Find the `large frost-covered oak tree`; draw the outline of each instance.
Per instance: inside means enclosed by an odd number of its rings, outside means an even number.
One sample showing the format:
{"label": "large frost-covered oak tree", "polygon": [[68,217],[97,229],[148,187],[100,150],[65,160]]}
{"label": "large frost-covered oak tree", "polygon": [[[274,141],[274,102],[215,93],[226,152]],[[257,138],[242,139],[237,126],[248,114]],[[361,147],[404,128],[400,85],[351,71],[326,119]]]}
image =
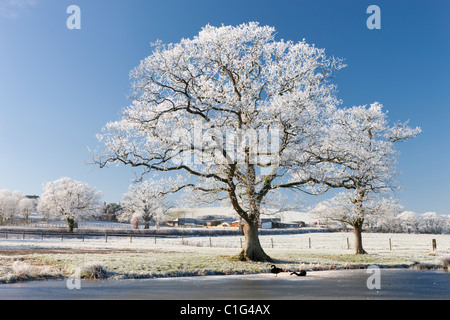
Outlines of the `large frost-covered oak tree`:
{"label": "large frost-covered oak tree", "polygon": [[176,190],[192,190],[212,199],[227,199],[244,222],[245,244],[241,253],[242,258],[258,261],[271,260],[261,247],[258,236],[258,226],[262,205],[269,194],[281,189],[299,189],[319,180],[310,169],[314,166],[314,158],[309,150],[319,141],[315,138],[322,133],[323,123],[338,103],[335,94],[335,86],[329,81],[343,65],[341,60],[325,56],[325,51],[305,42],[275,41],[275,28],[252,23],[236,26],[204,27],[198,36],[172,44],[155,43],[153,53],[141,62],[132,72],[132,104],[124,109],[120,120],[108,123],[98,138],[104,149],[95,153],[95,160],[101,168],[114,163],[143,168],[143,174],[156,171],[185,173],[186,179],[177,186]]}

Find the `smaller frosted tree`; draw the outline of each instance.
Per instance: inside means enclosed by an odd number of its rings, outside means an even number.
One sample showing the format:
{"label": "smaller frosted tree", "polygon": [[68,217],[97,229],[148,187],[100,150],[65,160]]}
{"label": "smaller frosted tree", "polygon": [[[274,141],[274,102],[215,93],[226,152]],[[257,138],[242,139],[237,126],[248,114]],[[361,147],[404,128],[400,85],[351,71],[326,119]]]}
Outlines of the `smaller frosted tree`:
{"label": "smaller frosted tree", "polygon": [[69,232],[73,232],[75,222],[84,218],[89,218],[98,214],[101,209],[101,205],[100,201],[101,197],[101,192],[83,182],[76,181],[69,178],[62,178],[51,182],[45,183],[43,187],[44,191],[38,205],[38,211],[45,212],[51,216],[57,218],[61,218],[67,221]]}
{"label": "smaller frosted tree", "polygon": [[[338,220],[350,224],[355,231],[356,253],[361,254],[366,253],[362,246],[362,239],[361,235],[364,224],[368,222],[366,218],[376,212],[382,210],[379,206],[384,203],[380,200],[390,192],[398,188],[396,178],[396,168],[398,153],[394,147],[395,143],[406,141],[414,138],[421,132],[421,128],[410,128],[407,123],[397,123],[390,126],[387,116],[387,112],[383,112],[382,104],[374,103],[369,106],[360,106],[336,110],[330,119],[328,134],[324,136],[315,156],[322,159],[323,163],[315,168],[320,172],[316,175],[330,176],[325,181],[326,187],[339,188],[344,188],[349,191],[332,201],[339,201],[336,205],[340,210],[325,211],[334,214]],[[318,212],[324,211],[319,205]]]}
{"label": "smaller frosted tree", "polygon": [[[122,219],[128,217],[127,220],[136,219],[144,221],[144,229],[149,229],[150,223],[153,219],[157,224],[162,219],[169,205],[164,200],[166,192],[163,187],[161,181],[147,180],[139,184],[133,184],[129,187],[129,191],[125,194],[123,199],[125,207],[124,215]],[[169,187],[171,183],[168,181],[163,180]]]}
{"label": "smaller frosted tree", "polygon": [[0,223],[4,220],[13,220],[15,216],[22,214],[21,207],[20,203],[26,199],[24,195],[18,191],[12,192],[8,190],[0,190]]}
{"label": "smaller frosted tree", "polygon": [[377,202],[374,205],[374,210],[373,214],[367,217],[367,221],[368,229],[372,231],[381,232],[386,232],[390,233],[395,232],[403,232],[404,226],[404,222],[401,218],[401,216],[404,211],[404,207],[399,204],[395,199],[385,198],[379,198]]}
{"label": "smaller frosted tree", "polygon": [[443,216],[439,215],[435,212],[426,212],[419,216],[420,221],[420,225],[424,233],[435,234],[439,234],[443,233],[446,229],[447,219]]}
{"label": "smaller frosted tree", "polygon": [[30,215],[33,211],[35,207],[35,201],[26,197],[23,197],[18,203],[18,210],[20,215],[27,221],[28,221]]}
{"label": "smaller frosted tree", "polygon": [[0,223],[3,224],[3,221],[7,219],[9,215],[10,207],[11,192],[8,190],[0,190]]}
{"label": "smaller frosted tree", "polygon": [[348,225],[352,227],[355,235],[355,254],[363,254],[367,252],[363,249],[361,234],[362,230],[360,226],[363,222],[367,223],[379,221],[390,221],[397,216],[404,209],[394,199],[384,199],[378,200],[366,198],[364,202],[356,206],[355,203],[357,196],[355,191],[348,191],[340,193],[328,201],[323,201],[316,206],[311,212],[328,224],[330,221],[337,222],[344,225]]}
{"label": "smaller frosted tree", "polygon": [[420,230],[420,221],[417,214],[415,212],[409,211],[404,211],[398,215],[398,220],[399,218],[401,226],[401,230],[402,232],[413,233],[418,233]]}

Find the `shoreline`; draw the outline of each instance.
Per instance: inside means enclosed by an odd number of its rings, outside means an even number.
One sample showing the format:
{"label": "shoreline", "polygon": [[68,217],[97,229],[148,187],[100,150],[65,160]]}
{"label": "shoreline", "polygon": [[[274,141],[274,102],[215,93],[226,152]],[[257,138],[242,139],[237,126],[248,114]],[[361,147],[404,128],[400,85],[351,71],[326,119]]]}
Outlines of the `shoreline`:
{"label": "shoreline", "polygon": [[[249,270],[245,271],[225,272],[213,270],[204,270],[197,272],[192,272],[188,271],[175,274],[174,273],[164,274],[165,273],[158,274],[124,275],[114,274],[113,272],[105,271],[106,273],[102,278],[82,276],[80,279],[84,281],[109,281],[132,280],[179,278],[199,277],[210,276],[225,276],[258,275],[272,275],[269,268],[267,271],[262,271],[256,272]],[[320,267],[309,269],[302,269],[307,272],[306,279],[309,272],[325,272],[344,271],[365,270],[372,266],[375,266],[381,269],[398,270],[425,271],[439,271],[448,272],[443,265],[422,263],[415,263],[410,265],[406,264],[387,265],[379,264],[358,264],[343,266],[330,266],[330,268]],[[16,284],[33,282],[52,281],[65,281],[74,275],[68,274],[53,277],[51,276],[44,276],[17,278],[9,282],[0,281],[0,285]],[[279,274],[278,276],[296,271],[300,271],[291,269]],[[296,277],[291,277],[295,279]]]}
{"label": "shoreline", "polygon": [[[8,283],[57,279],[62,279],[72,276],[78,270],[83,270],[82,278],[129,279],[162,278],[213,275],[257,274],[268,273],[272,264],[289,271],[311,271],[364,269],[373,264],[381,268],[418,268],[432,270],[448,268],[450,256],[450,235],[410,235],[388,234],[367,234],[364,238],[368,255],[355,255],[351,242],[349,250],[346,234],[340,233],[310,233],[260,237],[266,253],[274,259],[274,263],[262,262],[240,261],[237,257],[239,250],[239,237],[219,237],[211,239],[207,237],[190,240],[186,237],[183,242],[178,239],[163,238],[157,241],[142,238],[130,240],[117,238],[81,240],[40,238],[22,240],[22,236],[14,238],[0,239],[0,283]],[[438,249],[431,252],[431,241],[437,237]],[[389,247],[391,237],[393,246]]]}

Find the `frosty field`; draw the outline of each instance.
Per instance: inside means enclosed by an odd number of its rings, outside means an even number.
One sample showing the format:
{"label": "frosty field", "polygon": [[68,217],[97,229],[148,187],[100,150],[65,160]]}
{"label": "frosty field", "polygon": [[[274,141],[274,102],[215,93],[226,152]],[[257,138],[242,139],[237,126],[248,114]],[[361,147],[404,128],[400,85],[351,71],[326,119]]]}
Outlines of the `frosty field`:
{"label": "frosty field", "polygon": [[[259,273],[268,272],[272,263],[238,261],[236,257],[240,249],[240,237],[236,236],[210,237],[156,238],[136,238],[119,237],[75,239],[53,239],[29,238],[23,240],[21,236],[16,235],[0,240],[0,283],[8,283],[25,280],[60,278],[67,277],[80,270],[85,270],[93,266],[100,267],[104,272],[103,277],[110,279],[145,278],[220,274],[225,275]],[[262,235],[260,239],[265,250],[275,261],[276,265],[287,270],[325,270],[358,268],[373,264],[377,264],[386,267],[407,267],[419,263],[422,268],[442,268],[443,259],[450,257],[450,235],[363,233],[364,246],[369,255],[355,255],[353,249],[353,233],[340,233],[315,233],[284,235]],[[432,239],[436,239],[438,250],[432,251]]]}

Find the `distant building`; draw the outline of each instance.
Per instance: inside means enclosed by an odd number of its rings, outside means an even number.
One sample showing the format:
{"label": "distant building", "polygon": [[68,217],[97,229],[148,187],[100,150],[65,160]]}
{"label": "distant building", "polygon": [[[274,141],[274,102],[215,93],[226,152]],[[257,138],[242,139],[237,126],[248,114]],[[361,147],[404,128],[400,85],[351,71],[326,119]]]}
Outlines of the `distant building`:
{"label": "distant building", "polygon": [[26,195],[25,197],[28,199],[33,200],[33,202],[34,206],[33,211],[36,212],[37,207],[39,199],[40,199],[40,197],[36,195]]}
{"label": "distant building", "polygon": [[177,219],[170,220],[166,222],[168,225],[175,226],[205,226],[208,224],[204,221],[199,219],[189,218],[175,218]]}
{"label": "distant building", "polygon": [[218,226],[224,223],[224,222],[218,219],[211,219],[206,221],[206,225],[209,227],[213,227]]}
{"label": "distant building", "polygon": [[[281,222],[281,218],[264,218],[260,220],[259,224],[259,228],[264,229],[288,228],[297,228],[304,227],[305,223],[301,221],[299,222]],[[245,221],[236,220],[232,222],[232,227],[239,227],[239,223],[241,223],[241,226],[245,224]]]}
{"label": "distant building", "polygon": [[220,226],[231,226],[232,222],[234,219],[230,217],[226,216],[218,215],[207,215],[201,217],[201,220],[205,221],[207,226],[209,227]]}
{"label": "distant building", "polygon": [[111,203],[107,204],[104,202],[101,214],[100,213],[99,219],[103,221],[117,221],[117,217],[121,215],[123,213],[124,209],[120,203]]}

